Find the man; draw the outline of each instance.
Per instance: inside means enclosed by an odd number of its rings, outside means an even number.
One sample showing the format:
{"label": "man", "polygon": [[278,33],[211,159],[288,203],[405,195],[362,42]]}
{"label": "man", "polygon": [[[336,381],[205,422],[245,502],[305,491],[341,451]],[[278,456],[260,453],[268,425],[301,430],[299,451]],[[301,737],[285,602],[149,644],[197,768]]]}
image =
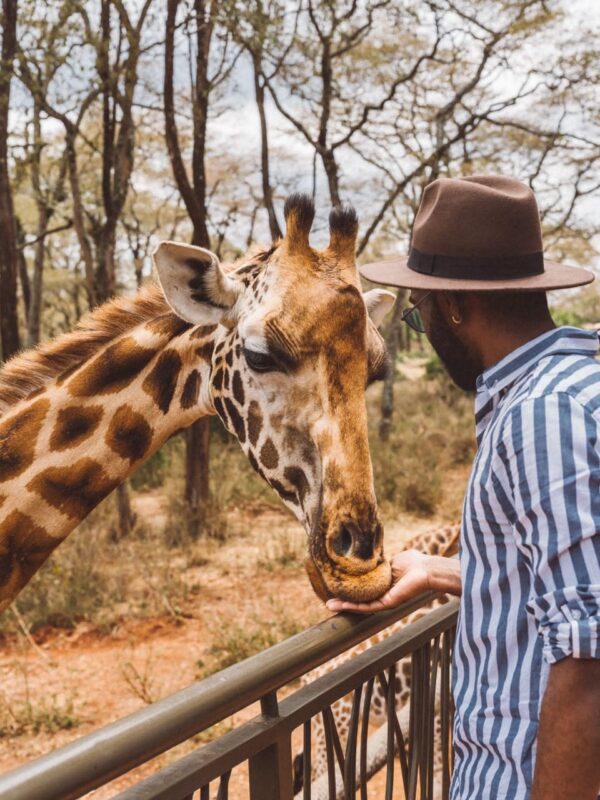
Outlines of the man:
{"label": "man", "polygon": [[555,328],[547,308],[545,291],[585,284],[594,279],[589,271],[544,262],[538,210],[533,192],[519,181],[501,176],[438,180],[426,187],[413,229],[412,247],[407,260],[366,265],[360,272],[372,281],[410,288],[413,308],[403,313],[407,322],[426,334],[454,381],[463,389],[476,391],[476,429],[478,448],[465,498],[459,562],[409,551],[393,557],[394,585],[380,600],[362,606],[331,599],[328,608],[368,613],[396,605],[429,588],[461,595],[453,672],[456,713],[454,731],[455,764],[451,789],[451,800],[594,800],[600,785],[600,365],[596,360],[598,335],[572,327]]}

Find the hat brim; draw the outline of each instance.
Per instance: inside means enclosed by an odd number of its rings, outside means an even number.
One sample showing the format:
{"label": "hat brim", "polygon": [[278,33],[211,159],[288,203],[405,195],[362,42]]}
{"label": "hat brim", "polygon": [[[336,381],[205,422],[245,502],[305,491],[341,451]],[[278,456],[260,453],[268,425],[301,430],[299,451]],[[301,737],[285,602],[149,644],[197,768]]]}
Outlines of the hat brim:
{"label": "hat brim", "polygon": [[548,291],[567,288],[573,288],[591,283],[596,277],[593,273],[583,268],[563,265],[552,262],[544,261],[544,273],[530,277],[507,280],[476,280],[454,279],[419,273],[407,266],[407,258],[388,261],[373,262],[358,267],[361,275],[372,282],[401,288],[425,290],[456,291],[510,291],[519,292]]}

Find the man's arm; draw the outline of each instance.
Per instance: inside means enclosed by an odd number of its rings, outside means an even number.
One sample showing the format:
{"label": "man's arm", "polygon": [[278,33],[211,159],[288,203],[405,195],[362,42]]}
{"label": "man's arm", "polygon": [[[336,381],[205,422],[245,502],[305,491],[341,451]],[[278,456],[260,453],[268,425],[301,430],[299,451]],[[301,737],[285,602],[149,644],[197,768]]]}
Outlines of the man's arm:
{"label": "man's arm", "polygon": [[536,763],[532,796],[530,800],[596,800],[600,790],[600,659],[580,659],[569,657],[551,665],[548,685],[543,699],[538,736]]}
{"label": "man's arm", "polygon": [[427,555],[415,550],[406,550],[394,556],[391,561],[393,582],[391,588],[377,600],[367,603],[354,603],[337,599],[327,600],[327,608],[333,612],[346,611],[368,614],[395,607],[426,591],[437,591],[457,595],[461,595],[461,580],[459,559]]}

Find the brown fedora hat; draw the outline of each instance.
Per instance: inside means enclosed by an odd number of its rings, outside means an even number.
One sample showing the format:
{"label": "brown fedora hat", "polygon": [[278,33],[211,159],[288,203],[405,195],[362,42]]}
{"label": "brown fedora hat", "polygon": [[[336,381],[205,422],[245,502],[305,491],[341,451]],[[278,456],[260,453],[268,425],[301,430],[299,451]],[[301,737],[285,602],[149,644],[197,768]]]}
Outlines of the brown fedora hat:
{"label": "brown fedora hat", "polygon": [[407,258],[370,263],[359,268],[362,275],[370,281],[405,288],[429,290],[479,291],[544,291],[583,285],[595,280],[592,272],[581,268],[562,265],[544,260],[539,213],[534,193],[528,186],[513,178],[498,176],[472,176],[463,178],[436,180],[426,187],[414,223],[411,249]]}

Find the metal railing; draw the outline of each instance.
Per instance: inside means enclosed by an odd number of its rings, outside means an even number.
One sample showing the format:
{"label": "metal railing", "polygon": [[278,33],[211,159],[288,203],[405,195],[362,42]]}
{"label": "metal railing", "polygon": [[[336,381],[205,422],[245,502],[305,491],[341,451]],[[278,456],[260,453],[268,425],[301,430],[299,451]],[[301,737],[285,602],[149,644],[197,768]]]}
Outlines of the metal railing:
{"label": "metal railing", "polygon": [[[450,729],[451,722],[450,661],[458,603],[453,600],[408,625],[321,677],[279,700],[278,689],[429,602],[436,596],[428,593],[392,611],[368,617],[337,615],[269,649],[33,761],[0,777],[1,800],[71,800],[105,784],[259,700],[262,714],[188,754],[116,796],[121,800],[208,800],[218,782],[217,800],[226,800],[231,771],[247,761],[247,795],[253,800],[286,800],[293,798],[292,732],[302,728],[303,754],[301,776],[303,799],[351,797],[360,786],[361,798],[367,798],[368,779],[384,765],[386,769],[386,798],[393,797],[394,781],[401,780],[407,800],[430,800],[434,795],[434,760],[438,760],[436,793],[447,798],[451,762]],[[312,721],[322,714],[327,754],[327,774],[314,782],[311,763]],[[396,703],[396,662],[411,657],[411,703],[398,711]],[[346,742],[338,734],[330,706],[352,692],[352,709]],[[370,699],[378,685],[384,693],[387,723],[370,735]]]}

